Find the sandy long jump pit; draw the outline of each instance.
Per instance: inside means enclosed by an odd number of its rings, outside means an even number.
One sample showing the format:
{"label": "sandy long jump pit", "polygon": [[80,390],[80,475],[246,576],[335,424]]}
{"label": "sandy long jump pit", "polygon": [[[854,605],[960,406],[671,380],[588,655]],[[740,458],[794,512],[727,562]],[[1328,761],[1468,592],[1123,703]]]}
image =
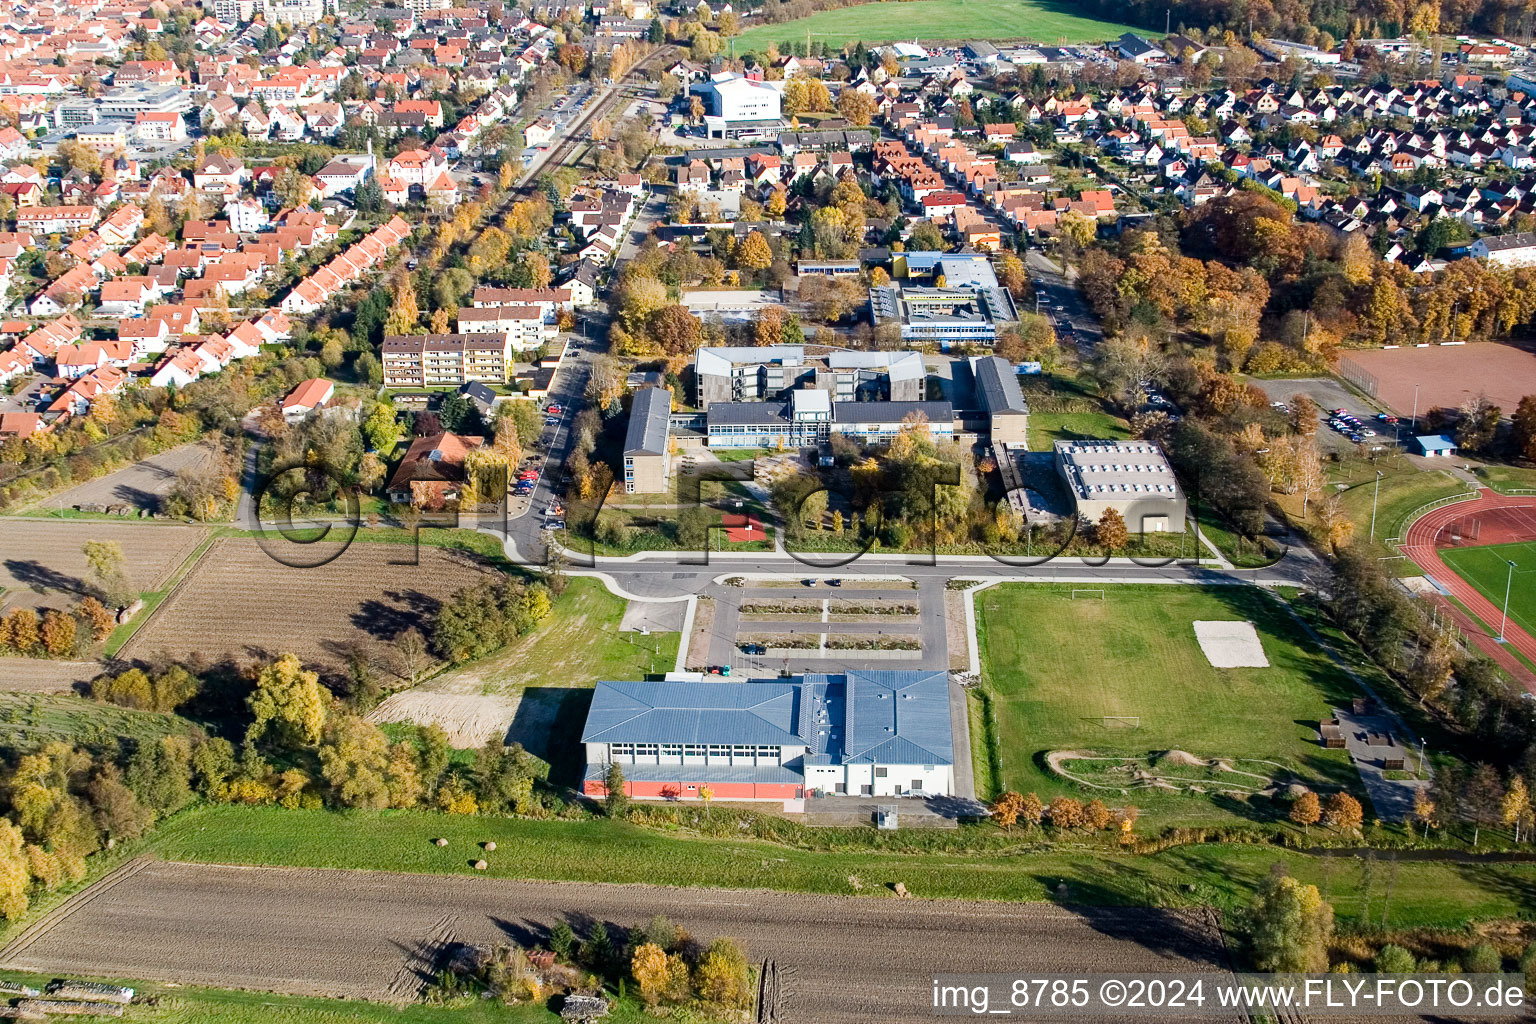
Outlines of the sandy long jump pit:
{"label": "sandy long jump pit", "polygon": [[1253,622],[1240,620],[1197,620],[1193,623],[1197,641],[1212,667],[1223,668],[1268,667],[1269,663]]}

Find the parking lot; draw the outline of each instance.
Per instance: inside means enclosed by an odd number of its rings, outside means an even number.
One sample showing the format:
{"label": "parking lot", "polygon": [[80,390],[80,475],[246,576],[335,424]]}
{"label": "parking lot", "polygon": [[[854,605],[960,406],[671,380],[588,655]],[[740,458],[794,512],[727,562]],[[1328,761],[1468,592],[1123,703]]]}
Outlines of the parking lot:
{"label": "parking lot", "polygon": [[[1330,378],[1307,378],[1278,380],[1256,380],[1252,381],[1268,395],[1272,402],[1290,403],[1296,395],[1307,395],[1319,408],[1318,448],[1323,452],[1352,450],[1357,445],[1349,437],[1329,425],[1331,413],[1342,408],[1362,424],[1363,443],[1393,445],[1395,428],[1377,420],[1378,410],[1337,381]],[[1364,435],[1363,430],[1370,430],[1374,435]]]}

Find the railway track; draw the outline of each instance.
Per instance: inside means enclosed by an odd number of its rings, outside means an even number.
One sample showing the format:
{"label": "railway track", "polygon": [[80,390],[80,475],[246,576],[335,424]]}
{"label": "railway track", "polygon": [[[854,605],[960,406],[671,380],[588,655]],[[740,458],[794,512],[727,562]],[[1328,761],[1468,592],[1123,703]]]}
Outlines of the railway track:
{"label": "railway track", "polygon": [[518,181],[518,187],[525,188],[547,169],[561,166],[567,162],[580,144],[588,139],[588,130],[595,120],[605,115],[623,98],[629,95],[629,88],[637,74],[654,62],[674,53],[675,47],[663,45],[638,61],[624,76],[611,86],[606,96],[594,103],[572,126],[561,141],[549,150],[542,160],[535,161]]}

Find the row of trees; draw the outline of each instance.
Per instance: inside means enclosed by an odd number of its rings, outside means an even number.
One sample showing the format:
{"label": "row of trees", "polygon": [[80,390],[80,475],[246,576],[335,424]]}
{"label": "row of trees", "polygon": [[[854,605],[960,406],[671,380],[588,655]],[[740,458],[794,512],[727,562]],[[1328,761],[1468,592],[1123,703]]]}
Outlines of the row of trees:
{"label": "row of trees", "polygon": [[995,799],[989,809],[992,820],[1007,831],[1021,823],[1031,830],[1047,822],[1061,833],[1082,830],[1095,831],[1118,830],[1123,838],[1131,837],[1138,814],[1137,807],[1130,805],[1113,809],[1097,798],[1085,803],[1073,797],[1057,796],[1047,806],[1033,791],[1023,795],[1015,791],[1005,791]]}

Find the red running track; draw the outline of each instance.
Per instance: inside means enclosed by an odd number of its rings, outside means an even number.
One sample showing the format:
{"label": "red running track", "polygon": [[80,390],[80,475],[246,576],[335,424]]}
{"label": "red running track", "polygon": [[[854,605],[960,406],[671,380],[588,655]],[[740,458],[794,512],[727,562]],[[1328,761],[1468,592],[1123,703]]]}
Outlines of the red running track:
{"label": "red running track", "polygon": [[[1438,552],[1441,547],[1455,546],[1450,529],[1455,524],[1463,535],[1472,520],[1482,521],[1483,527],[1477,531],[1479,544],[1503,543],[1536,539],[1536,497],[1505,496],[1484,488],[1478,498],[1452,503],[1430,511],[1411,524],[1407,531],[1402,551],[1475,616],[1490,627],[1501,621],[1501,611],[1446,564]],[[1463,622],[1467,632],[1481,648],[1518,678],[1529,679],[1531,674],[1484,630],[1469,622]],[[1536,638],[1514,623],[1509,623],[1505,629],[1507,645],[1536,660]]]}

